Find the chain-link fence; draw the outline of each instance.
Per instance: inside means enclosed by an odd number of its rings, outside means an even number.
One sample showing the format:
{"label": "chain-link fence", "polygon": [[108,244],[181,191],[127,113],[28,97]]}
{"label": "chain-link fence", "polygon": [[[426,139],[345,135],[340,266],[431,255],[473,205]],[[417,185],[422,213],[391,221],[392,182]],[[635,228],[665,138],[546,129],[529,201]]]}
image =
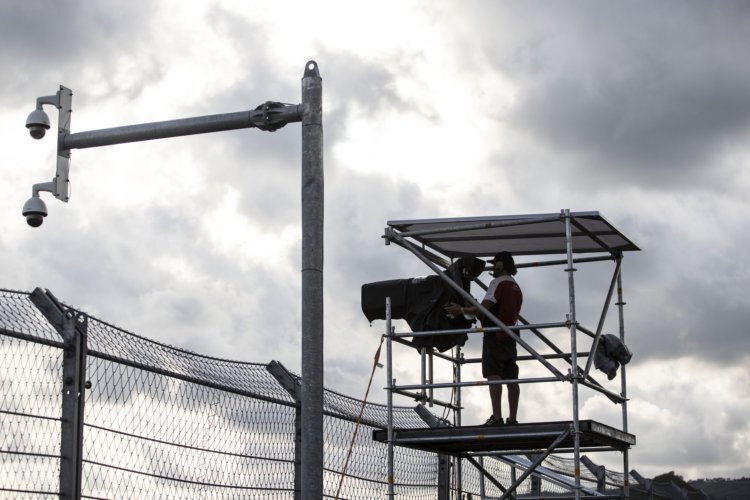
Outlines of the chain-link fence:
{"label": "chain-link fence", "polygon": [[[265,364],[238,362],[208,357],[161,344],[89,317],[86,330],[87,348],[83,351],[86,383],[80,451],[80,482],[76,484],[83,498],[294,498],[296,441],[298,412],[294,397]],[[65,418],[60,396],[69,392],[72,382],[62,369],[74,354],[57,329],[31,300],[28,293],[0,289],[0,498],[56,498],[63,495],[65,444]],[[387,445],[371,439],[373,430],[386,428],[387,407],[368,403],[365,407],[339,498],[384,498],[387,492]],[[362,402],[331,391],[324,391],[324,492],[330,498],[337,490]],[[399,447],[395,454],[395,491],[401,499],[433,499],[439,497],[439,457],[435,454]],[[483,488],[487,497],[500,496],[502,492],[488,481],[483,486],[479,470],[462,461],[462,496],[479,498]],[[412,407],[394,408],[395,428],[427,427]],[[512,483],[513,467],[494,458],[486,457],[483,464],[503,485]],[[544,479],[540,490],[551,493],[570,491]],[[555,471],[573,477],[573,465],[559,462]],[[532,491],[534,476],[519,487],[518,494]],[[458,498],[457,481],[453,477],[450,497]],[[298,382],[300,377],[289,373],[290,380]],[[448,470],[454,477],[457,467]]]}

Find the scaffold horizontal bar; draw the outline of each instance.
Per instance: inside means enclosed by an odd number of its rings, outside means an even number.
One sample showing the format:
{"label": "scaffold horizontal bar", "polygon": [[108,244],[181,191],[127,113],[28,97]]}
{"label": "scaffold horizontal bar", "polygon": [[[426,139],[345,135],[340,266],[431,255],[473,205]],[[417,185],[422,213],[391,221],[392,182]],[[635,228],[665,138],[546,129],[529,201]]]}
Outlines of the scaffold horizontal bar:
{"label": "scaffold horizontal bar", "polygon": [[[497,451],[487,451],[471,452],[470,455],[481,456],[499,456],[508,455],[531,454],[537,454],[542,452],[545,450],[538,448],[521,448],[517,449],[512,449]],[[587,447],[586,452],[605,452],[618,451],[618,448],[607,446],[603,446],[599,447]],[[555,448],[555,455],[566,454],[571,454],[575,452],[574,448],[571,447]]]}
{"label": "scaffold horizontal bar", "polygon": [[508,221],[496,222],[487,222],[465,225],[452,225],[436,228],[401,232],[397,233],[402,237],[410,237],[444,233],[455,232],[470,231],[480,229],[486,229],[500,227],[505,227],[525,225],[556,221],[560,221],[560,215],[546,217],[541,217],[533,219],[516,219]]}
{"label": "scaffold horizontal bar", "polygon": [[471,436],[460,435],[452,436],[442,436],[436,437],[428,436],[405,438],[399,438],[397,430],[394,442],[401,444],[430,443],[431,442],[461,442],[475,440],[475,441],[496,440],[511,440],[529,438],[536,438],[557,437],[561,434],[558,432],[539,432],[519,433],[509,434],[501,432],[488,432]]}
{"label": "scaffold horizontal bar", "polygon": [[467,387],[491,385],[504,385],[517,383],[520,384],[537,383],[559,381],[566,381],[555,377],[539,377],[541,378],[517,379],[491,380],[482,380],[463,382],[452,382],[425,384],[390,386],[385,387],[386,390],[396,391],[401,390],[436,389],[440,389],[456,387]]}
{"label": "scaffold horizontal bar", "polygon": [[[395,338],[452,335],[464,333],[470,334],[473,333],[487,333],[504,331],[499,327],[473,327],[475,328],[442,330],[411,332],[396,332],[391,336]],[[508,326],[507,328],[514,331],[518,331],[534,329],[555,328],[563,328],[571,326],[568,322],[552,322],[546,323]]]}
{"label": "scaffold horizontal bar", "polygon": [[[533,262],[517,263],[516,268],[524,268],[539,267],[559,265],[567,265],[568,263],[567,259],[558,259],[560,260],[539,261]],[[574,258],[572,263],[585,263],[602,261],[613,260],[617,258],[611,254],[601,256],[593,257]]]}
{"label": "scaffold horizontal bar", "polygon": [[[569,353],[563,353],[559,354],[546,354],[540,355],[545,359],[565,359],[570,358],[571,354]],[[479,363],[483,360],[480,356],[479,358],[464,358],[463,362],[464,364]],[[516,361],[529,361],[537,359],[533,356],[527,355],[523,355],[517,357]],[[589,355],[588,353],[579,353],[577,357],[585,357]]]}
{"label": "scaffold horizontal bar", "polygon": [[444,401],[435,399],[431,399],[421,393],[411,392],[404,390],[400,390],[394,389],[393,391],[394,393],[409,397],[419,402],[427,402],[429,401],[434,404],[439,406],[448,408],[456,411],[463,409],[463,408]]}

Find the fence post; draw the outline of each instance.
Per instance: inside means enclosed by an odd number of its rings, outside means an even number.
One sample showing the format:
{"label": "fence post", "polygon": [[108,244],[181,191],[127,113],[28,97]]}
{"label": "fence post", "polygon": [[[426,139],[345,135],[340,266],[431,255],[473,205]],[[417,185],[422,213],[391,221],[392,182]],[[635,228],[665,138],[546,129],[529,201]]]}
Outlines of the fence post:
{"label": "fence post", "polygon": [[64,348],[62,367],[62,380],[63,384],[61,418],[61,456],[59,486],[59,493],[62,498],[80,499],[82,486],[82,455],[85,391],[91,385],[86,380],[87,326],[87,315],[69,308],[64,308],[50,292],[36,288],[30,296],[31,300],[63,338]]}
{"label": "fence post", "polygon": [[[531,477],[531,495],[533,496],[540,497],[542,490],[542,483],[541,479],[538,475],[534,474]],[[527,458],[532,462],[536,461],[540,458],[541,454],[526,454]]]}
{"label": "fence post", "polygon": [[584,455],[581,457],[581,461],[596,478],[597,480],[597,492],[601,493],[605,493],[606,487],[606,470],[604,466],[595,464],[593,461]]}
{"label": "fence post", "polygon": [[440,454],[438,457],[438,491],[437,500],[450,500],[451,475],[451,459],[449,455]]}
{"label": "fence post", "polygon": [[[438,454],[438,461],[437,500],[449,500],[451,491],[451,466],[452,464],[451,457],[443,454]],[[428,426],[432,428],[445,427],[447,424],[439,419],[434,415],[423,405],[419,404],[414,408],[416,412]]]}
{"label": "fence post", "polygon": [[300,381],[289,372],[280,362],[273,360],[266,367],[267,371],[276,378],[280,385],[291,395],[295,402],[295,446],[294,469],[294,500],[300,500],[302,491],[301,488],[301,443],[302,439],[301,418],[302,416],[300,398],[301,386]]}

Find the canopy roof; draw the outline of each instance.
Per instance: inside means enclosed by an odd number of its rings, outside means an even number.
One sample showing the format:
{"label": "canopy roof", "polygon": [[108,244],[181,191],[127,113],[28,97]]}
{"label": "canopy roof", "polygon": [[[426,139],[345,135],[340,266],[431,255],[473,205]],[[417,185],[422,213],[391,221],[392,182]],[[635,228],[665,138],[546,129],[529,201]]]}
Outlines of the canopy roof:
{"label": "canopy roof", "polygon": [[[423,245],[451,258],[465,256],[488,257],[502,250],[509,251],[515,255],[567,254],[565,214],[561,213],[545,214],[477,217],[387,221],[389,227]],[[597,212],[570,212],[573,253],[615,253],[641,250]]]}

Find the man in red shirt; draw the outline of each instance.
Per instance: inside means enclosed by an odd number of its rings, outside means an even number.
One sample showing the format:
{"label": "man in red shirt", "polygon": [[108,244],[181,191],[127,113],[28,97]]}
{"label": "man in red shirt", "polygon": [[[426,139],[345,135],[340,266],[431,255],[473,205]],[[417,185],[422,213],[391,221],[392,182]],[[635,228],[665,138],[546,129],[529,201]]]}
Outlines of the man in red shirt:
{"label": "man in red shirt", "polygon": [[[506,326],[512,326],[517,323],[523,300],[523,293],[513,277],[517,272],[512,253],[504,251],[495,255],[489,262],[493,266],[492,273],[494,277],[481,303],[487,309]],[[485,332],[483,338],[482,361],[482,375],[489,380],[517,380],[519,372],[517,362],[517,350],[515,340],[502,331],[497,332]],[[484,425],[491,426],[509,424],[517,424],[517,413],[520,390],[519,383],[507,383],[509,414],[507,420],[503,421],[501,408],[503,385],[490,385],[489,390],[493,413]],[[475,315],[480,312],[475,306],[463,307],[452,302],[445,310],[450,314]],[[497,326],[492,323],[484,326]]]}

